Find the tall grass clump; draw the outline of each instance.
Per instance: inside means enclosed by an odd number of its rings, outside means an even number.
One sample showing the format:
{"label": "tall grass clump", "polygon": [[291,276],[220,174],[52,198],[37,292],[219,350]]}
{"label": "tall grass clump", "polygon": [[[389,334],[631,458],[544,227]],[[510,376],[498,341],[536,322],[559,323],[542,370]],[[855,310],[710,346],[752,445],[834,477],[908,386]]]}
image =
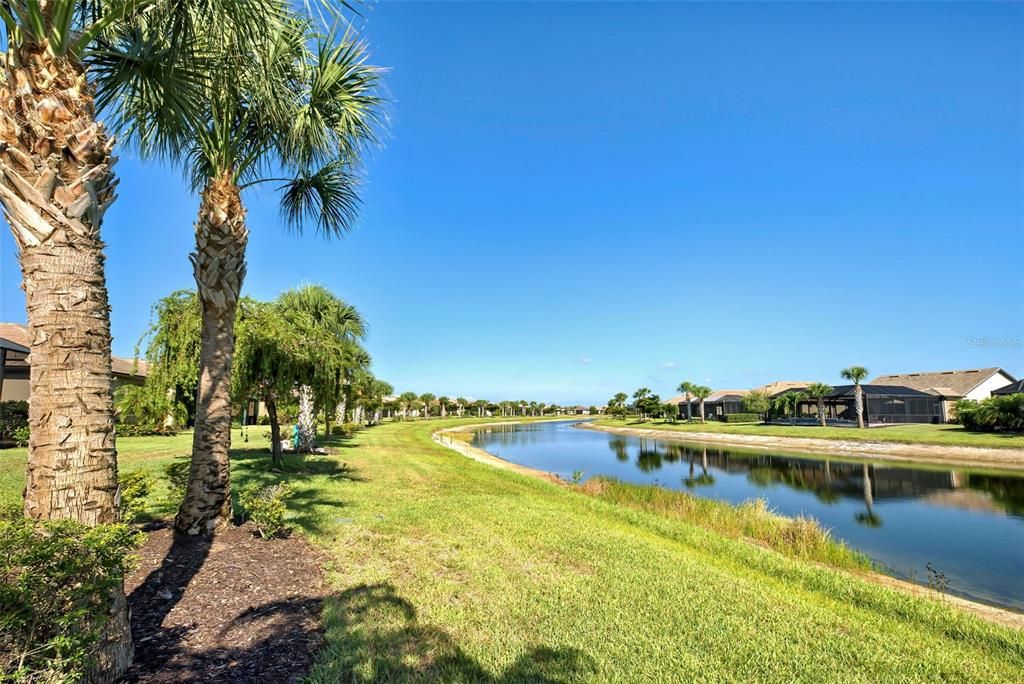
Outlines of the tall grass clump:
{"label": "tall grass clump", "polygon": [[775,550],[788,556],[825,563],[836,567],[860,569],[873,569],[869,557],[836,540],[812,518],[803,516],[791,518],[777,514],[761,499],[747,501],[739,505],[704,498],[654,485],[635,485],[604,477],[594,477],[578,488],[582,492],[611,503],[682,520],[732,538],[746,539]]}

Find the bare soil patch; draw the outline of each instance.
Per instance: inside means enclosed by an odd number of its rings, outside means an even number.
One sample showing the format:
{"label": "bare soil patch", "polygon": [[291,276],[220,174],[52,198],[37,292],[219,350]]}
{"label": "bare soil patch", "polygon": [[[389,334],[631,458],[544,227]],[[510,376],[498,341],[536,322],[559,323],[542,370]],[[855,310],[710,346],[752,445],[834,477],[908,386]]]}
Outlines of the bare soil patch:
{"label": "bare soil patch", "polygon": [[174,534],[171,526],[162,524],[151,530],[140,554],[140,567],[127,579],[125,588],[132,610],[132,628],[136,660],[124,681],[152,683],[185,682],[296,682],[308,673],[322,638],[319,616],[325,590],[322,554],[299,534],[282,539],[261,540],[249,526],[231,528],[207,539]]}

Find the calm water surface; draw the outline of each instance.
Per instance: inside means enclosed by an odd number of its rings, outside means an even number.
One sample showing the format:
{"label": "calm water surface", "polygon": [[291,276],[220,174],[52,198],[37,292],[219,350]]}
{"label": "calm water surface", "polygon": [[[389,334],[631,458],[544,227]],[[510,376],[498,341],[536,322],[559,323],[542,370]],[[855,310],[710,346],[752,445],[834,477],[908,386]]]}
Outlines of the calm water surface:
{"label": "calm water surface", "polygon": [[705,444],[640,438],[575,428],[571,422],[550,423],[492,427],[477,432],[474,444],[506,460],[571,478],[575,471],[583,471],[584,479],[601,474],[634,483],[653,484],[736,503],[760,497],[782,515],[810,515],[851,547],[861,550],[896,576],[927,582],[927,563],[945,575],[952,593],[1024,611],[1024,475],[979,473],[966,469],[919,468],[876,460],[865,463],[733,450]]}

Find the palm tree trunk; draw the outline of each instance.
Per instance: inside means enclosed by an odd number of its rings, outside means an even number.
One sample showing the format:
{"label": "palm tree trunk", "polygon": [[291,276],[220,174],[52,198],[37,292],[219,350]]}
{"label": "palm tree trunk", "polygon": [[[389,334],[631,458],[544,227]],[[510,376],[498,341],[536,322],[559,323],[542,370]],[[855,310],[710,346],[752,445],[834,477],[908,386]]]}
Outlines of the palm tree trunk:
{"label": "palm tree trunk", "polygon": [[203,192],[196,228],[196,250],[190,255],[203,311],[200,369],[192,458],[187,492],[175,520],[175,527],[180,531],[192,534],[210,532],[229,523],[231,518],[229,451],[231,414],[231,370],[234,347],[234,324],[239,294],[245,274],[245,250],[248,235],[239,190],[229,176],[210,180]]}
{"label": "palm tree trunk", "polygon": [[[87,524],[112,523],[120,519],[111,380],[109,312],[100,229],[104,212],[115,199],[113,143],[96,117],[93,99],[79,62],[55,58],[42,46],[28,44],[0,56],[0,201],[15,241],[23,275],[31,350],[29,423],[31,430],[24,502],[24,515],[36,519],[73,519]],[[111,592],[108,619],[97,651],[98,661],[90,673],[90,680],[104,682],[119,678],[130,665],[133,655],[127,604],[120,584]]]}
{"label": "palm tree trunk", "polygon": [[301,385],[298,390],[299,400],[299,412],[298,416],[299,438],[299,451],[312,452],[314,447],[315,431],[315,415],[312,388],[307,385]]}
{"label": "palm tree trunk", "polygon": [[855,386],[855,409],[859,428],[864,428],[863,408],[863,399],[861,386],[857,383]]}
{"label": "palm tree trunk", "polygon": [[821,427],[826,427],[826,419],[824,411],[824,401],[823,397],[818,397],[817,403],[819,419]]}
{"label": "palm tree trunk", "polygon": [[281,437],[280,424],[276,404],[276,397],[271,394],[264,397],[264,402],[267,409],[271,429],[272,459],[272,465],[278,469],[283,466],[283,457],[281,445]]}
{"label": "palm tree trunk", "polygon": [[166,390],[166,400],[168,405],[168,409],[163,421],[163,426],[169,429],[174,428],[175,420],[174,410],[176,397],[176,388],[173,385]]}
{"label": "palm tree trunk", "polygon": [[701,424],[705,422],[704,400],[702,397],[699,401],[699,410]]}

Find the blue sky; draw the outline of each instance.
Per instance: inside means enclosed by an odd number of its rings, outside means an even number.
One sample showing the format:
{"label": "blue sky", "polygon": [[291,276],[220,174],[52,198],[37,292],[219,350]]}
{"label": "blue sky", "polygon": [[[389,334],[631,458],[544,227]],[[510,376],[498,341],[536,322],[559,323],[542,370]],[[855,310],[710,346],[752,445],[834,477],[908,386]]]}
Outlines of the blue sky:
{"label": "blue sky", "polygon": [[[999,365],[1024,374],[1024,6],[1017,4],[634,4],[388,3],[371,6],[364,31],[377,63],[388,66],[391,128],[386,144],[366,162],[365,208],[356,231],[342,241],[290,235],[282,226],[270,190],[251,191],[248,294],[265,299],[303,281],[321,282],[359,307],[369,320],[375,372],[399,389],[450,395],[591,403],[645,385],[667,397],[683,378],[721,388],[747,387],[780,378],[839,382],[838,369],[857,363],[876,373]],[[197,203],[177,174],[122,152],[120,198],[105,221],[115,354],[130,355],[156,298],[193,284],[187,259]],[[0,319],[24,321],[20,276],[9,230],[0,237]]]}

